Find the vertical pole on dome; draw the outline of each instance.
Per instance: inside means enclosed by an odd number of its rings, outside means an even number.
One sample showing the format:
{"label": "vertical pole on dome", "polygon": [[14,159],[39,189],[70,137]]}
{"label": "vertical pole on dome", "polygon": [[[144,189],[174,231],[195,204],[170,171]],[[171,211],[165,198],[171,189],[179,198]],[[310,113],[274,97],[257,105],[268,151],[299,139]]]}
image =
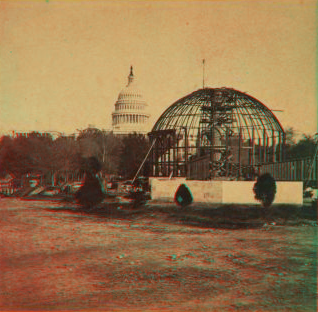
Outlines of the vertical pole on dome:
{"label": "vertical pole on dome", "polygon": [[202,60],[203,72],[203,88],[205,88],[205,59]]}

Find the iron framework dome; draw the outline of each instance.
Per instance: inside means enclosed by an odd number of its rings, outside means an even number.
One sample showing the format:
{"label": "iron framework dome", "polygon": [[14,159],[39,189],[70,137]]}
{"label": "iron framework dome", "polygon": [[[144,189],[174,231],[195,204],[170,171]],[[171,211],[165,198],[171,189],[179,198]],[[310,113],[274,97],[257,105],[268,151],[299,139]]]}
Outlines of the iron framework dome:
{"label": "iron framework dome", "polygon": [[[285,137],[284,131],[279,121],[268,107],[250,95],[230,88],[202,88],[178,100],[167,109],[160,117],[149,134],[154,143],[151,162],[152,166],[152,175],[157,176],[187,176],[191,178],[211,179],[220,176],[241,176],[245,168],[254,168],[261,164],[281,160],[283,156],[283,148]],[[200,165],[205,173],[197,176],[198,169]]]}

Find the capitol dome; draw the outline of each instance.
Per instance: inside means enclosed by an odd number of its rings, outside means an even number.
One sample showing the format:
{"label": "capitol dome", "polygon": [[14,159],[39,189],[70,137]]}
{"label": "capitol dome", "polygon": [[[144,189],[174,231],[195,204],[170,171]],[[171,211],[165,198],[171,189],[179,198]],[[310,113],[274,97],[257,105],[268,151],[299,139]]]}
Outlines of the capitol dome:
{"label": "capitol dome", "polygon": [[133,72],[133,68],[131,65],[130,72],[128,79],[128,83],[126,87],[119,92],[118,98],[115,104],[115,110],[112,114],[112,122],[113,132],[116,134],[120,134],[137,133],[146,134],[148,131],[149,115],[147,111],[148,106],[146,102],[143,98],[142,94],[136,85],[135,78]]}
{"label": "capitol dome", "polygon": [[268,107],[250,95],[230,88],[202,88],[178,100],[166,109],[155,124],[150,135],[153,141],[156,140],[153,150],[152,165],[154,176],[183,176],[187,175],[189,164],[204,158],[211,163],[220,163],[224,154],[232,153],[232,160],[238,170],[248,166],[254,168],[261,164],[282,160],[283,152],[283,145],[285,141],[285,133],[279,121]]}

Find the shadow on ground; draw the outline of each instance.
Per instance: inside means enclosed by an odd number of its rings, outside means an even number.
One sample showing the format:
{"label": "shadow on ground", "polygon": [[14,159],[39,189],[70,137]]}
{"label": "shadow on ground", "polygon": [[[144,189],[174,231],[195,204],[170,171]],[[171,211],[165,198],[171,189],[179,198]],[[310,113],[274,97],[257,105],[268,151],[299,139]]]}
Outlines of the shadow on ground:
{"label": "shadow on ground", "polygon": [[125,220],[129,221],[153,219],[163,222],[178,225],[184,225],[203,228],[238,229],[250,229],[262,227],[265,224],[285,225],[296,226],[308,225],[317,226],[317,209],[311,206],[303,206],[275,205],[266,209],[259,206],[228,205],[212,206],[193,204],[187,207],[180,207],[173,203],[158,203],[150,202],[145,205],[138,206],[127,203],[116,203],[106,203],[90,209],[86,209],[69,205],[66,203],[57,208],[50,208],[50,210],[67,211],[82,216],[87,216],[96,217],[96,221],[109,220]]}

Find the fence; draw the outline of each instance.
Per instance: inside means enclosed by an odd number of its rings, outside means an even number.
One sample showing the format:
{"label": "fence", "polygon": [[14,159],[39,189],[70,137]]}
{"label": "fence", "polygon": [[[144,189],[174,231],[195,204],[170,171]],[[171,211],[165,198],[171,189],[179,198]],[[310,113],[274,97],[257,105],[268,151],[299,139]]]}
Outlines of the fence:
{"label": "fence", "polygon": [[261,174],[266,173],[270,173],[276,180],[285,181],[302,181],[317,185],[318,167],[318,155],[316,155],[315,160],[311,157],[301,159],[297,160],[292,160],[283,162],[279,162],[264,164],[259,167],[259,173]]}

